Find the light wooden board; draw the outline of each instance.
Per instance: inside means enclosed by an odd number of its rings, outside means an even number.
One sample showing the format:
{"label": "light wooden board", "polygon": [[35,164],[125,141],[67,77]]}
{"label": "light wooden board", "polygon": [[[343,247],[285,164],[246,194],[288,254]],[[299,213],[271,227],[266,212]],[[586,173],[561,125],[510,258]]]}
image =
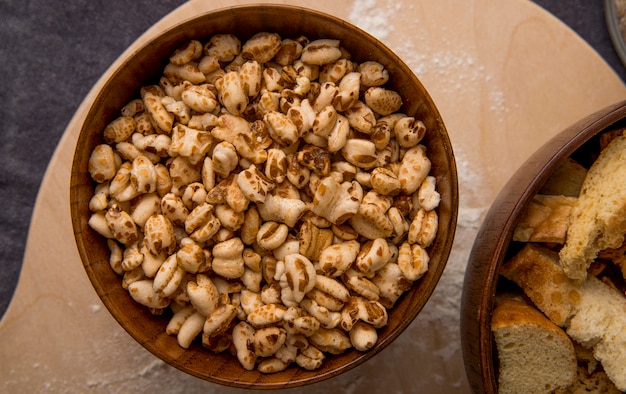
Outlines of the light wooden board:
{"label": "light wooden board", "polygon": [[[482,216],[508,178],[531,153],[551,136],[585,115],[626,97],[626,88],[608,66],[590,47],[559,21],[527,0],[493,0],[351,1],[306,0],[297,4],[340,16],[372,33],[398,53],[414,70],[440,108],[454,147],[459,171],[461,203],[456,244],[440,284],[424,310],[397,341],[367,363],[334,379],[298,390],[311,393],[331,389],[335,392],[468,392],[460,346],[459,307],[465,263]],[[83,102],[68,127],[54,155],[40,189],[30,229],[22,273],[12,304],[0,324],[0,392],[186,392],[230,393],[239,391],[192,378],[160,362],[127,335],[101,304],[84,273],[74,242],[69,214],[69,172],[76,136],[88,105],[104,76]],[[244,3],[232,0],[189,2],[160,21],[137,41],[143,42],[163,28],[201,11]]]}

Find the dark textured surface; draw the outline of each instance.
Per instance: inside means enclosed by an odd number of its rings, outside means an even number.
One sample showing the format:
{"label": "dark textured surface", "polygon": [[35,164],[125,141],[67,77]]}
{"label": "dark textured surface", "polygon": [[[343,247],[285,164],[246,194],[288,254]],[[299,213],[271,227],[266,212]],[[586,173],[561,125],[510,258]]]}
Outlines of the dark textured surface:
{"label": "dark textured surface", "polygon": [[590,45],[594,48],[599,55],[606,61],[621,78],[624,81],[626,81],[626,68],[621,62],[611,41],[606,23],[605,16],[604,0],[534,0],[535,3],[554,15],[576,32]]}
{"label": "dark textured surface", "polygon": [[148,1],[144,0],[74,0],[64,1],[24,0],[0,0],[0,126],[0,234],[0,316],[6,310],[18,279],[23,257],[31,215],[39,187],[50,159],[67,125],[83,99],[102,74],[129,45],[154,23],[185,1],[181,0]]}
{"label": "dark textured surface", "polygon": [[[86,94],[112,62],[138,37],[155,22],[185,1],[181,0],[150,1],[146,0],[69,0],[64,2],[36,0],[0,0],[0,198],[2,202],[0,212],[0,316],[6,310],[18,279],[23,257],[31,215],[39,187],[50,159],[65,128]],[[611,66],[622,79],[626,81],[626,69],[620,62],[610,40],[604,19],[604,2],[599,0],[537,0],[535,2],[561,19],[585,39]]]}

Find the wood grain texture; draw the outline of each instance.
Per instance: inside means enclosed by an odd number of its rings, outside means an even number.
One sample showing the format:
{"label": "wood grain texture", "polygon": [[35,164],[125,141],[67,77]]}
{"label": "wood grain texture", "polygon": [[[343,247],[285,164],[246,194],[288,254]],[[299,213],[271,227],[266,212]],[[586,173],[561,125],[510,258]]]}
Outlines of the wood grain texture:
{"label": "wood grain texture", "polygon": [[[479,0],[462,2],[451,0],[417,2],[380,0],[374,4],[363,2],[300,1],[301,5],[320,10],[359,24],[383,41],[414,70],[437,105],[449,132],[459,168],[460,218],[451,258],[431,299],[417,317],[397,339],[376,357],[333,379],[300,388],[303,393],[323,391],[346,392],[469,392],[461,351],[459,321],[461,286],[469,251],[484,213],[514,171],[546,140],[584,116],[626,97],[626,88],[600,57],[559,21],[527,0]],[[32,221],[23,269],[15,297],[0,325],[0,391],[128,392],[146,391],[235,393],[242,390],[210,383],[181,372],[156,359],[127,334],[103,307],[86,275],[73,239],[69,202],[70,168],[80,126],[90,103],[112,71],[108,71],[96,85],[76,113],[54,155],[41,187]],[[211,2],[191,1],[159,22],[135,43],[121,58],[161,31],[200,12],[244,3],[224,0]]]}

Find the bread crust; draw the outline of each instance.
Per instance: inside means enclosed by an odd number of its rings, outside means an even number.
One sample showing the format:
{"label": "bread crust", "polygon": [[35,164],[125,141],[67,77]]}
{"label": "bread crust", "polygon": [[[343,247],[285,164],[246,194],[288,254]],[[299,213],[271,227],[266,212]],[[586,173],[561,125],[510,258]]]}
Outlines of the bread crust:
{"label": "bread crust", "polygon": [[505,327],[517,326],[521,324],[533,324],[540,328],[554,332],[554,334],[569,339],[563,330],[557,326],[543,314],[533,307],[519,300],[506,298],[499,301],[493,313],[492,322],[492,330],[496,330]]}

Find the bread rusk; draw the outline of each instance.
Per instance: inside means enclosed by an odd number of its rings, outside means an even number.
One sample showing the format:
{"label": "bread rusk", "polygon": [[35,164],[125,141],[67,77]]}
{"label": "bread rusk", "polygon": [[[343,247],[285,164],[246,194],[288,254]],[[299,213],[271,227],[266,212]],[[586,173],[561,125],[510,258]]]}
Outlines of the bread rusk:
{"label": "bread rusk", "polygon": [[617,248],[623,243],[626,232],[626,169],[626,136],[614,137],[602,151],[589,170],[582,185],[578,200],[572,211],[565,244],[559,253],[560,263],[567,276],[577,281],[583,281],[587,276],[587,268],[596,257],[598,252],[607,248]]}
{"label": "bread rusk", "polygon": [[591,393],[614,394],[619,394],[623,391],[618,390],[608,377],[604,371],[598,371],[591,373],[587,372],[584,367],[578,367],[578,374],[577,378],[573,384],[567,387],[555,390],[555,394],[587,394]]}
{"label": "bread rusk", "polygon": [[620,269],[623,278],[626,279],[626,242],[619,247],[614,249],[604,249],[598,253],[598,258],[611,261],[614,265]]}
{"label": "bread rusk", "polygon": [[571,339],[588,348],[593,348],[594,358],[600,362],[607,375],[619,390],[626,390],[626,298],[618,291],[592,276],[580,283],[574,281],[566,277],[561,267],[557,265],[557,259],[554,252],[542,246],[526,244],[519,253],[502,266],[501,274],[518,285],[539,309],[556,324],[564,328]]}
{"label": "bread rusk", "polygon": [[526,210],[521,216],[513,234],[513,241],[526,242],[539,242],[564,244],[567,231],[569,226],[570,216],[573,206],[576,204],[577,198],[560,195],[545,195],[539,194],[534,196]]}
{"label": "bread rusk", "polygon": [[565,388],[560,388],[555,390],[555,394],[585,394],[594,393],[615,394],[622,393],[615,386],[602,369],[598,361],[594,358],[592,349],[586,348],[575,342],[573,342],[578,364],[577,373],[577,378],[573,384]]}
{"label": "bread rusk", "polygon": [[542,312],[552,321],[559,326],[564,327],[573,314],[576,306],[580,299],[580,292],[576,283],[567,277],[558,263],[558,254],[543,246],[531,243],[526,243],[523,248],[501,267],[500,274],[504,277],[516,283]]}
{"label": "bread rusk", "polygon": [[577,377],[577,362],[573,343],[563,330],[553,323],[534,307],[516,299],[504,299],[499,302],[494,311],[491,326],[497,348],[499,361],[498,390],[500,394],[550,393],[556,389],[566,387],[574,383]]}
{"label": "bread rusk", "polygon": [[549,177],[539,191],[539,194],[550,195],[561,195],[569,197],[578,197],[583,182],[588,170],[582,165],[573,159],[571,158],[567,158],[559,165]]}

